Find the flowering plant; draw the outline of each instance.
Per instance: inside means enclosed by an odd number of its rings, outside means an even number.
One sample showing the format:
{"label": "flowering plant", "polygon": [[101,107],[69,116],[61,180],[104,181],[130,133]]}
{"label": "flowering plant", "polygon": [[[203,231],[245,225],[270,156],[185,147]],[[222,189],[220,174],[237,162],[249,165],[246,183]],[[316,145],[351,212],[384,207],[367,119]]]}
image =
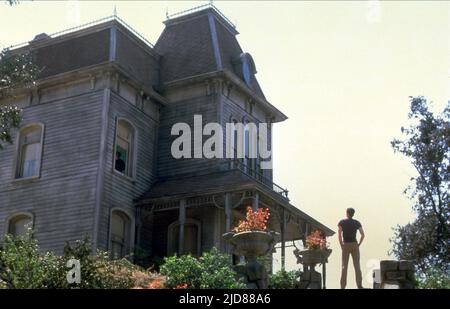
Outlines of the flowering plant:
{"label": "flowering plant", "polygon": [[267,231],[267,223],[270,213],[268,208],[260,208],[255,212],[251,207],[247,207],[246,220],[240,220],[238,226],[233,229],[233,232],[237,233],[241,232],[250,231]]}
{"label": "flowering plant", "polygon": [[319,249],[327,249],[328,247],[328,243],[325,236],[323,236],[322,232],[318,230],[315,230],[315,231],[308,236],[307,235],[306,242],[306,246],[307,248],[312,250]]}

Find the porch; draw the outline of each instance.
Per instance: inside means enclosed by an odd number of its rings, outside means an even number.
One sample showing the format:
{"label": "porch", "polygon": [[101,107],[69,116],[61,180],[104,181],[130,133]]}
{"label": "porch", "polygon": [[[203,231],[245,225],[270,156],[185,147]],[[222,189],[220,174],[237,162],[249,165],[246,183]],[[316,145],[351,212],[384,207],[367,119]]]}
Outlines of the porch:
{"label": "porch", "polygon": [[296,240],[303,240],[312,230],[319,229],[327,236],[334,235],[333,231],[316,220],[289,203],[286,190],[275,190],[273,184],[268,183],[267,178],[264,182],[238,168],[222,171],[201,175],[178,178],[157,182],[146,195],[141,198],[136,204],[137,246],[150,251],[152,258],[160,258],[171,255],[189,253],[197,256],[213,247],[219,248],[226,253],[231,251],[222,238],[223,234],[231,230],[240,220],[245,218],[246,210],[248,206],[256,209],[261,207],[269,208],[271,215],[268,222],[268,229],[273,230],[280,233],[281,265],[285,267],[285,251],[287,243]]}

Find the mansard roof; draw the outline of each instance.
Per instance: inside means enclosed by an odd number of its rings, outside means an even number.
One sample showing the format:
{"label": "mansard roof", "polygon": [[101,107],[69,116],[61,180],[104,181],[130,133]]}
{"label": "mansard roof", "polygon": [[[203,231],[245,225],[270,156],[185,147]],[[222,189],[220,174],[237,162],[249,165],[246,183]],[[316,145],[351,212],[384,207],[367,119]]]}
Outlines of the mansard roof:
{"label": "mansard roof", "polygon": [[[170,18],[164,22],[166,26],[163,32],[155,45],[155,50],[162,56],[161,63],[161,79],[163,83],[212,72],[226,70],[232,72],[242,79],[239,63],[243,51],[236,37],[238,33],[232,24],[213,6],[207,6],[203,9],[190,13],[188,10],[186,14],[174,18]],[[253,77],[249,86],[259,97],[266,99],[258,83],[257,79]]]}
{"label": "mansard roof", "polygon": [[207,78],[211,73],[225,72],[227,77],[271,115],[274,122],[282,121],[288,118],[284,114],[267,101],[254,74],[245,83],[242,68],[242,58],[245,54],[236,38],[238,32],[230,21],[211,4],[195,10],[173,15],[164,22],[165,28],[154,46],[117,16],[112,16],[80,26],[49,35],[41,33],[33,40],[12,48],[12,52],[17,53],[31,50],[36,58],[37,65],[42,68],[40,78],[44,79],[66,73],[102,65],[112,62],[119,66],[133,79],[147,89],[162,93],[165,87],[189,79]]}

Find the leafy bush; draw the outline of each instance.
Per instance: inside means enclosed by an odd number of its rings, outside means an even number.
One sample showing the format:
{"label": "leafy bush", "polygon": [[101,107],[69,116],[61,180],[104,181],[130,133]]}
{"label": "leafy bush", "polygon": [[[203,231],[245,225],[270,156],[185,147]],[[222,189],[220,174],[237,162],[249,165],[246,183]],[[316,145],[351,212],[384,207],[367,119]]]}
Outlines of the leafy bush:
{"label": "leafy bush", "polygon": [[434,267],[427,270],[423,275],[418,277],[418,287],[422,289],[450,289],[450,273],[439,267]]}
{"label": "leafy bush", "polygon": [[13,237],[9,235],[5,236],[3,246],[0,251],[0,278],[3,282],[3,285],[8,288],[44,288],[49,287],[49,278],[53,278],[54,269],[59,267],[58,262],[58,258],[52,254],[48,254],[44,256],[39,252],[37,241],[33,239],[31,231],[25,235],[18,237]]}
{"label": "leafy bush", "polygon": [[244,288],[245,286],[241,281],[237,279],[237,275],[233,268],[228,255],[222,253],[214,247],[210,252],[206,252],[198,259],[190,255],[166,257],[160,268],[161,274],[167,276],[165,284],[167,288],[176,288],[184,285],[188,288],[207,289],[235,289]]}
{"label": "leafy bush", "polygon": [[[32,237],[32,233],[30,230],[26,235],[15,237],[8,235],[4,238],[3,246],[0,250],[0,287],[11,288],[96,288],[100,289],[129,288],[136,286],[149,284],[153,278],[151,274],[132,264],[127,259],[117,260],[110,260],[107,252],[98,251],[96,255],[92,255],[89,240],[78,241],[72,246],[66,243],[63,256],[58,256],[51,253],[40,253],[37,241]],[[69,270],[65,263],[70,259],[79,259],[81,268],[81,282],[69,284],[67,280],[67,274]]]}
{"label": "leafy bush", "polygon": [[70,286],[80,288],[111,289],[117,289],[130,288],[135,285],[132,279],[133,270],[135,270],[135,266],[126,259],[116,260],[110,260],[108,252],[97,251],[96,255],[91,255],[90,242],[86,237],[83,241],[76,241],[73,247],[67,242],[64,251],[64,256],[65,260],[76,259],[80,261],[81,277],[81,282],[78,284],[75,283]]}
{"label": "leafy bush", "polygon": [[302,273],[300,270],[293,270],[291,271],[281,270],[277,272],[276,273],[269,276],[269,286],[267,286],[271,289],[293,289],[298,288],[299,282],[300,277]]}

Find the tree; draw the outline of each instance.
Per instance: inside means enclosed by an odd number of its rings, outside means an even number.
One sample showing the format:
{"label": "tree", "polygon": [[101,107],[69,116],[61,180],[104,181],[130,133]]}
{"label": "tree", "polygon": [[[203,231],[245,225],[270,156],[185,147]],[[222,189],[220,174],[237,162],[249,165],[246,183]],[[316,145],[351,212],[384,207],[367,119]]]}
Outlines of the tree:
{"label": "tree", "polygon": [[[33,86],[39,72],[38,67],[34,64],[32,55],[29,53],[24,53],[20,54],[14,53],[7,49],[0,51],[0,100],[13,96],[13,90],[17,88],[29,87]],[[12,143],[11,129],[19,127],[21,119],[19,108],[12,106],[0,106],[0,150],[4,147],[1,145],[5,142],[8,143]],[[11,6],[19,2],[16,0],[8,0],[8,2]]]}
{"label": "tree", "polygon": [[419,275],[426,275],[429,268],[438,268],[443,272],[450,275],[450,235],[449,231],[450,217],[450,101],[441,113],[436,115],[429,110],[427,100],[423,97],[410,97],[411,108],[408,116],[412,123],[408,128],[400,129],[406,138],[402,140],[394,139],[391,143],[394,151],[401,153],[410,159],[412,164],[417,172],[417,176],[411,178],[411,184],[404,192],[413,202],[413,209],[418,217],[412,222],[404,226],[396,226],[395,235],[391,241],[393,245],[393,252],[398,258],[414,260],[418,268]]}

